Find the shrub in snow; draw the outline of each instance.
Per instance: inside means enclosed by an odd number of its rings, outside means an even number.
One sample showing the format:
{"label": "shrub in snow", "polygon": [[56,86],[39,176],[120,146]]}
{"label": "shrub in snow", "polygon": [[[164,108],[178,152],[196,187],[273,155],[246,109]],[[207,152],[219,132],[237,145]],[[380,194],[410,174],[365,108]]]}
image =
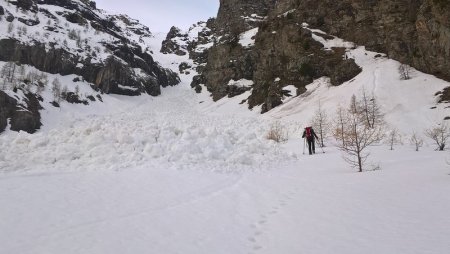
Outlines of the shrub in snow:
{"label": "shrub in snow", "polygon": [[411,67],[409,65],[405,64],[402,64],[400,65],[398,70],[399,70],[401,80],[409,80],[411,78],[410,75]]}
{"label": "shrub in snow", "polygon": [[448,139],[450,136],[450,129],[446,123],[442,122],[441,124],[437,124],[429,129],[426,130],[425,133],[426,136],[434,141],[438,147],[437,150],[442,151],[445,149],[446,143]]}
{"label": "shrub in snow", "polygon": [[280,122],[277,121],[271,125],[270,129],[266,136],[267,139],[272,140],[278,143],[282,142],[286,142],[288,139],[288,133],[286,129],[286,128],[283,127]]}
{"label": "shrub in snow", "polygon": [[388,133],[386,141],[389,146],[390,146],[390,150],[394,150],[394,145],[398,144],[402,144],[402,136],[399,131],[398,129],[394,128]]}
{"label": "shrub in snow", "polygon": [[418,133],[414,132],[413,133],[410,139],[411,144],[415,146],[415,150],[418,151],[419,151],[419,148],[422,147],[423,143],[423,139],[418,135],[416,134]]}

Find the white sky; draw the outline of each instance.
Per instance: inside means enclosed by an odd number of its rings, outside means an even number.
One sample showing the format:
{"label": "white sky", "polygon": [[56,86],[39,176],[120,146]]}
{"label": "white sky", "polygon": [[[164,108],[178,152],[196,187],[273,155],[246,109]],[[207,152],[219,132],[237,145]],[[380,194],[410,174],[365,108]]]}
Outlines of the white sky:
{"label": "white sky", "polygon": [[96,0],[97,8],[103,9],[115,13],[121,13],[126,14],[135,19],[139,20],[144,24],[148,26],[153,33],[160,32],[168,32],[171,26],[175,25],[183,29],[189,28],[191,24],[195,23],[198,21],[205,21],[210,17],[216,17],[219,6],[219,0],[143,0],[130,0],[126,1],[120,0]]}

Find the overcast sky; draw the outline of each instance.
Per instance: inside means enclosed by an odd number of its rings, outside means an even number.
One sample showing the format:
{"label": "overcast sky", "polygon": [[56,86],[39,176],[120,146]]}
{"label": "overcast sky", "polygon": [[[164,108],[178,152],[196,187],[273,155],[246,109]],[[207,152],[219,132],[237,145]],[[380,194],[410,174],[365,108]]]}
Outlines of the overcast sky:
{"label": "overcast sky", "polygon": [[205,21],[210,17],[216,17],[219,6],[219,0],[125,0],[94,0],[97,4],[97,8],[103,9],[115,13],[122,13],[127,14],[131,17],[139,20],[144,24],[148,26],[152,32],[168,32],[171,26],[175,25],[185,30],[198,21]]}

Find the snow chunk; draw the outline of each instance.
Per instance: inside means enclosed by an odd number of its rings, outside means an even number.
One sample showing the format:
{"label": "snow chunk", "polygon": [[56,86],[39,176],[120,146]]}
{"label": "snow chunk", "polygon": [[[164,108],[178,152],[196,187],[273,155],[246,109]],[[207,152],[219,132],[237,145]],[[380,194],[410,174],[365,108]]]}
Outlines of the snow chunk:
{"label": "snow chunk", "polygon": [[260,16],[256,14],[252,14],[249,16],[241,16],[241,18],[248,22],[259,22],[263,21],[268,17],[264,16]]}
{"label": "snow chunk", "polygon": [[214,44],[214,42],[210,42],[210,43],[198,45],[195,51],[199,53],[203,52],[208,49],[212,47]]}
{"label": "snow chunk", "polygon": [[254,82],[251,80],[243,79],[241,79],[236,81],[231,79],[227,85],[229,86],[244,87],[249,88],[253,86]]}
{"label": "snow chunk", "polygon": [[140,89],[138,88],[128,86],[120,85],[119,83],[118,88],[125,90],[136,91]]}
{"label": "snow chunk", "polygon": [[259,30],[259,28],[254,28],[252,29],[247,31],[241,34],[240,37],[239,43],[244,47],[246,47],[246,48],[254,46],[255,42],[255,37],[257,34]]}
{"label": "snow chunk", "polygon": [[292,9],[280,15],[277,16],[279,17],[286,17],[291,13],[295,12],[297,9]]}
{"label": "snow chunk", "polygon": [[288,91],[290,96],[283,96],[282,102],[284,103],[288,101],[294,97],[295,95],[296,97],[297,89],[296,87],[292,85],[289,85],[284,87],[283,88],[284,91]]}

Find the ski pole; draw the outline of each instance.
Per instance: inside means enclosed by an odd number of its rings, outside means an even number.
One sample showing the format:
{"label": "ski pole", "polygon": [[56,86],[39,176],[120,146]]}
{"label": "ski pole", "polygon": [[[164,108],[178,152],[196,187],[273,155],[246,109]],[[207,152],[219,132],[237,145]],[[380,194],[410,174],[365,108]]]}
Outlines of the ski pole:
{"label": "ski pole", "polygon": [[303,156],[305,154],[305,150],[306,142],[305,138],[303,138],[304,140],[303,152]]}

